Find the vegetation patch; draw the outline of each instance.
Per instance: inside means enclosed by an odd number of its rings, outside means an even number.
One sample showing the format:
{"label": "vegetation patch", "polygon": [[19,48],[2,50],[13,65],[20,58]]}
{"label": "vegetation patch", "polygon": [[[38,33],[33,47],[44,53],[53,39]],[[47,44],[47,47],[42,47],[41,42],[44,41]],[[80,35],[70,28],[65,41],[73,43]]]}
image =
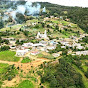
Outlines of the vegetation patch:
{"label": "vegetation patch", "polygon": [[49,64],[46,66],[45,66],[43,70],[44,70],[44,73],[41,79],[41,83],[46,83],[47,81],[50,85],[49,84],[50,88],[84,88],[84,86],[82,82],[82,76],[74,69],[76,68],[73,68],[69,62],[63,58],[59,59],[59,64],[54,65],[52,64],[53,65]]}
{"label": "vegetation patch", "polygon": [[32,82],[28,80],[25,80],[23,81],[19,84],[17,88],[34,88],[34,86]]}
{"label": "vegetation patch", "polygon": [[18,62],[20,58],[15,56],[16,52],[10,51],[3,51],[1,52],[0,53],[0,60],[11,61]]}
{"label": "vegetation patch", "polygon": [[20,62],[23,63],[27,63],[31,62],[31,58],[30,60],[29,57],[27,57],[23,58],[24,59]]}
{"label": "vegetation patch", "polygon": [[37,57],[40,58],[44,58],[51,59],[55,59],[54,56],[53,57],[50,53],[49,55],[38,54]]}
{"label": "vegetation patch", "polygon": [[14,66],[15,65],[11,65],[5,64],[0,63],[0,79],[1,81],[8,80],[9,81],[13,79],[16,75],[17,73],[18,75],[18,72]]}

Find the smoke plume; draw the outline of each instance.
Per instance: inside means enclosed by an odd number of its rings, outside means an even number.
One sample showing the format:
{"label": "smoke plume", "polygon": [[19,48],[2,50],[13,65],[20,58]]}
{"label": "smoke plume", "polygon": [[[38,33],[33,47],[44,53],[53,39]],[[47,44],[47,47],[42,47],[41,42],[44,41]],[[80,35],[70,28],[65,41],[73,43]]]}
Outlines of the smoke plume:
{"label": "smoke plume", "polygon": [[[19,4],[19,1],[11,1],[8,3],[10,4],[10,2],[12,3],[11,4],[12,6],[5,12],[10,14],[7,14],[13,18],[11,19],[15,19],[13,20],[17,19],[16,14],[19,13],[23,15],[30,15],[35,16],[39,15],[41,7],[41,5],[39,3],[35,4],[31,3],[33,2],[27,1],[23,3],[25,4]],[[42,12],[46,12],[46,8],[44,7]],[[7,16],[4,17],[5,19],[6,17]],[[7,20],[8,19],[6,19],[6,20]]]}

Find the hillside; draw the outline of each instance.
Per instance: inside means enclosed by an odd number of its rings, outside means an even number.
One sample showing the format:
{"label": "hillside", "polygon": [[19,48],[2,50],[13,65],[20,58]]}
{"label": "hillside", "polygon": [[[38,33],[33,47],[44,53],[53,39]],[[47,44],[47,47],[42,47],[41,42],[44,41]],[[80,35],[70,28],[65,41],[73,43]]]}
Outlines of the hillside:
{"label": "hillside", "polygon": [[34,3],[27,1],[14,1],[10,2],[10,0],[9,1],[5,1],[1,0],[0,3],[0,88],[88,88],[88,33],[87,35],[88,29],[88,19],[87,21],[88,15],[88,8],[74,7],[70,7],[62,6],[45,2],[34,2]]}
{"label": "hillside", "polygon": [[41,3],[43,8],[44,5],[50,12],[47,14],[45,15],[50,16],[50,15],[59,16],[65,16],[64,19],[66,18],[70,18],[71,22],[73,22],[77,24],[78,24],[78,26],[82,28],[84,31],[88,32],[88,8],[74,7],[70,7],[57,5],[49,3],[45,2],[47,3]]}

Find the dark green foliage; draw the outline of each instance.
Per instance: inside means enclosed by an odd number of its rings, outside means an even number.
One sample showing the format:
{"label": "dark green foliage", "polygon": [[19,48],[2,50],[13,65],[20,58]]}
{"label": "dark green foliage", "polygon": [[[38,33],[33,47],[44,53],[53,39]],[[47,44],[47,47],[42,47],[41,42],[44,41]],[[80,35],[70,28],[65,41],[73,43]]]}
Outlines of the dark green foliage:
{"label": "dark green foliage", "polygon": [[0,32],[0,36],[5,36],[16,35],[18,33],[15,31],[11,32],[8,30]]}
{"label": "dark green foliage", "polygon": [[67,52],[64,51],[68,51],[66,49],[62,49],[60,44],[58,44],[56,48],[57,49],[51,50],[49,50],[49,52],[50,54],[60,52],[58,51],[63,51],[63,55],[64,53],[66,56]]}
{"label": "dark green foliage", "polygon": [[63,58],[59,60],[59,64],[57,64],[54,66],[50,64],[47,65],[49,66],[44,68],[44,73],[41,80],[42,83],[46,82],[46,81],[50,83],[50,88],[84,88],[82,81],[82,76],[78,73],[76,71],[68,61],[64,58]]}
{"label": "dark green foliage", "polygon": [[88,62],[85,62],[85,65],[88,66]]}
{"label": "dark green foliage", "polygon": [[1,88],[2,82],[0,80],[0,88]]}
{"label": "dark green foliage", "polygon": [[2,43],[9,44],[9,40],[3,39],[0,37],[0,45]]}
{"label": "dark green foliage", "polygon": [[5,51],[10,49],[10,47],[8,46],[1,46],[0,51]]}
{"label": "dark green foliage", "polygon": [[88,68],[86,72],[85,71],[85,75],[88,79]]}
{"label": "dark green foliage", "polygon": [[4,24],[1,20],[0,25],[0,29],[4,27]]}
{"label": "dark green foliage", "polygon": [[87,43],[88,45],[88,36],[86,36],[82,38],[83,39],[78,41],[80,42]]}
{"label": "dark green foliage", "polygon": [[21,40],[21,41],[18,40],[20,39],[16,40],[16,44],[18,45],[22,45],[25,41]]}
{"label": "dark green foliage", "polygon": [[15,65],[11,65],[7,67],[6,66],[5,70],[2,70],[1,74],[0,72],[1,77],[0,75],[0,80],[8,80],[9,81],[13,79],[16,75],[18,73],[15,67],[13,66]]}
{"label": "dark green foliage", "polygon": [[17,19],[15,20],[19,23],[21,23],[25,22],[25,18],[23,14],[19,13],[17,13],[16,16]]}
{"label": "dark green foliage", "polygon": [[28,37],[29,33],[28,31],[23,31],[24,35]]}
{"label": "dark green foliage", "polygon": [[68,51],[66,50],[65,49],[62,53],[62,55],[67,55]]}
{"label": "dark green foliage", "polygon": [[[49,17],[52,15],[56,17],[64,16],[63,17],[63,19],[67,18],[65,17],[70,18],[71,21],[77,24],[78,24],[78,26],[82,28],[84,31],[88,32],[88,24],[87,26],[88,20],[88,8],[74,7],[61,6],[56,4],[53,4],[45,2],[43,3],[41,2],[42,7],[44,7],[45,6],[47,10],[48,8],[49,12],[46,14],[43,15]],[[64,13],[64,11],[67,11],[67,13]]]}

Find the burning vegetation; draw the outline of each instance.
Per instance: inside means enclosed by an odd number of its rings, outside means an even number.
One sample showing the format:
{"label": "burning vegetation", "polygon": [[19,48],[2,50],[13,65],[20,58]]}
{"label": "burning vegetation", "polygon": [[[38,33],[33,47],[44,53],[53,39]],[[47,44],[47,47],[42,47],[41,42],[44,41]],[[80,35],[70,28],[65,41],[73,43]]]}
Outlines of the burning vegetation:
{"label": "burning vegetation", "polygon": [[12,22],[16,24],[17,23],[21,23],[25,22],[25,21],[28,15],[29,16],[34,16],[38,17],[40,13],[45,13],[46,11],[46,7],[42,8],[41,9],[41,5],[38,3],[33,3],[29,1],[2,1],[1,4],[2,4],[1,8],[4,10],[0,11],[1,15],[0,13],[1,17],[1,23],[2,21],[5,22]]}

